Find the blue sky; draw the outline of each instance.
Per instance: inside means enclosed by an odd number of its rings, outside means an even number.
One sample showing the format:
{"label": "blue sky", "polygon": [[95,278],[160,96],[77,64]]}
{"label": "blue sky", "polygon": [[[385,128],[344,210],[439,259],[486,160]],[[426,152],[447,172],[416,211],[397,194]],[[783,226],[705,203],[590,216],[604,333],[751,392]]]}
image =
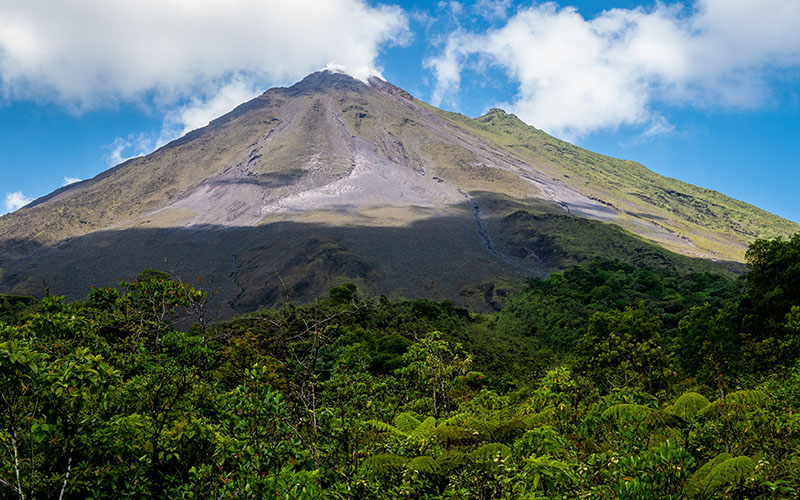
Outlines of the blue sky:
{"label": "blue sky", "polygon": [[620,1],[539,2],[504,0],[366,2],[357,0],[219,0],[89,0],[60,2],[0,0],[0,214],[77,179],[87,179],[127,158],[146,153],[221,114],[270,87],[291,84],[312,71],[334,65],[362,78],[375,72],[419,98],[449,110],[477,116],[496,106],[518,114],[524,121],[591,150],[641,162],[656,172],[728,194],[800,223],[800,159],[800,3],[796,0],[704,0],[668,3]]}

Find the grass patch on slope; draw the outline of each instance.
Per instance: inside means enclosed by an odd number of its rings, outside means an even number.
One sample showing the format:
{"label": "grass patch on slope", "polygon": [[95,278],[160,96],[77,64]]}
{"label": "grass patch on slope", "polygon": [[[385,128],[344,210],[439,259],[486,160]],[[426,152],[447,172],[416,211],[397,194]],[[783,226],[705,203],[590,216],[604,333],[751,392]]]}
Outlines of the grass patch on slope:
{"label": "grass patch on slope", "polygon": [[634,234],[617,225],[568,215],[518,210],[500,219],[496,223],[499,238],[507,254],[515,258],[542,265],[549,271],[564,270],[581,263],[596,260],[616,260],[640,267],[671,270],[677,272],[706,272],[729,273],[741,271],[741,266],[734,263],[713,261],[685,256],[669,251]]}
{"label": "grass patch on slope", "polygon": [[746,245],[758,238],[785,237],[800,230],[800,225],[718,192],[659,175],[636,162],[617,159],[592,152],[555,138],[498,109],[494,109],[483,116],[473,119],[460,114],[441,112],[444,117],[511,151],[517,156],[562,179],[576,189],[631,216],[665,228],[689,238],[701,249],[716,253],[726,258],[742,260]]}

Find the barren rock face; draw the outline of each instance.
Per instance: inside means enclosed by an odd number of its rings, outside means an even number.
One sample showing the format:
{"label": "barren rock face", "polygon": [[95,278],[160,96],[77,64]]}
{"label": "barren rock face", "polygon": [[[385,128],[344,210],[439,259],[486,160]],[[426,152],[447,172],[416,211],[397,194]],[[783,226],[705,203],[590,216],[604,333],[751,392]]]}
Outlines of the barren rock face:
{"label": "barren rock face", "polygon": [[[133,159],[89,180],[63,188],[0,220],[0,290],[39,294],[44,288],[79,299],[91,285],[112,284],[146,267],[159,267],[191,279],[197,275],[215,287],[220,316],[273,302],[279,282],[293,286],[296,300],[309,299],[341,280],[356,281],[371,291],[462,298],[473,284],[486,280],[540,275],[571,262],[595,256],[579,249],[580,233],[540,248],[519,238],[531,232],[518,224],[543,224],[541,217],[508,217],[523,210],[566,220],[577,218],[614,223],[672,250],[698,257],[737,258],[752,237],[795,230],[792,224],[721,195],[658,176],[639,165],[596,155],[550,137],[497,109],[475,120],[434,109],[393,85],[373,77],[368,85],[349,76],[325,71],[313,74],[291,87],[272,89],[228,114],[145,157]],[[703,225],[702,214],[717,211],[732,219],[740,231]],[[583,231],[578,225],[567,223],[571,231]]]}

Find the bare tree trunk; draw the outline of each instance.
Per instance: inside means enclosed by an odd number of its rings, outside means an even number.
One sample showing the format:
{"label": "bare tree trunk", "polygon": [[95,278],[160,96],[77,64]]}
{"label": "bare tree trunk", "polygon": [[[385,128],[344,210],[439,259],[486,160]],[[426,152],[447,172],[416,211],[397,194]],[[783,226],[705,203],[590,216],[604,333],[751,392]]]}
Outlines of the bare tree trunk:
{"label": "bare tree trunk", "polygon": [[59,496],[59,500],[62,500],[67,484],[71,471],[72,456],[74,449],[74,447],[70,449],[67,467],[67,470],[64,478]]}
{"label": "bare tree trunk", "polygon": [[21,482],[21,476],[19,464],[18,446],[15,433],[13,429],[11,431],[11,436],[13,451],[15,470],[17,483],[17,487],[18,493],[20,500],[24,500],[25,498]]}

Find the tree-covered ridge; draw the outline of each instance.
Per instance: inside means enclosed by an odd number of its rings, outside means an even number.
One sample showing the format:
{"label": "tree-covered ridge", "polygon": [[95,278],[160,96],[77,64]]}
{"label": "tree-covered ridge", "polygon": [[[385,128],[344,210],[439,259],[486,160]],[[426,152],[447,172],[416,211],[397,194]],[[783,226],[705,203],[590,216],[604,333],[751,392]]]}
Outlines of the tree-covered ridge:
{"label": "tree-covered ridge", "polygon": [[446,301],[367,299],[350,283],[331,289],[329,297],[305,306],[288,305],[209,325],[204,318],[205,293],[156,271],[148,271],[117,289],[93,289],[85,301],[67,304],[55,296],[41,300],[4,296],[0,302],[0,498],[333,498],[337,499],[452,498],[506,499],[573,498],[800,498],[800,288],[800,238],[756,242],[747,254],[752,271],[739,281],[706,273],[688,274],[599,261],[532,282],[502,312],[480,316]]}

